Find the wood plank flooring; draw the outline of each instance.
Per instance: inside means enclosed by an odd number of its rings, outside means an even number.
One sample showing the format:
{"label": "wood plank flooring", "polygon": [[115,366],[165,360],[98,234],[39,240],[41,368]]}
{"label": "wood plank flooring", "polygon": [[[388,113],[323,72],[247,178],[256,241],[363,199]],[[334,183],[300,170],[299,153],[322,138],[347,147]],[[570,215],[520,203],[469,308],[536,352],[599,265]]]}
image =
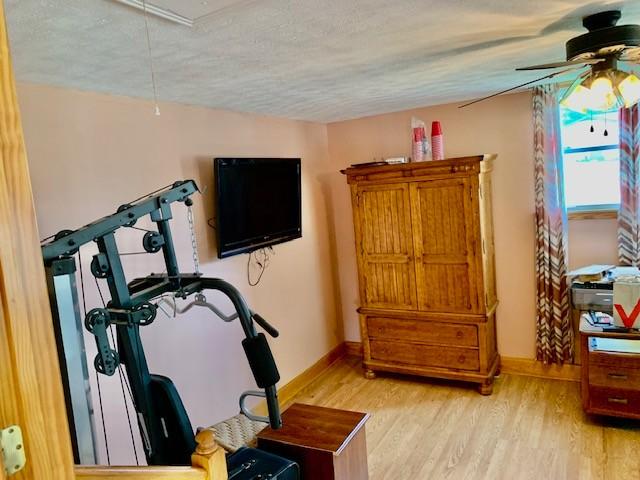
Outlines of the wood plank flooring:
{"label": "wood plank flooring", "polygon": [[371,380],[364,380],[358,357],[347,357],[333,365],[316,380],[296,396],[293,401],[330,407],[368,412],[372,415],[366,426],[370,479],[417,480],[463,479],[548,480],[565,479],[640,480],[640,422],[618,419],[589,418],[583,414],[580,403],[579,383],[533,378],[502,374],[496,381],[493,396],[480,396],[473,387],[455,383],[387,375]]}

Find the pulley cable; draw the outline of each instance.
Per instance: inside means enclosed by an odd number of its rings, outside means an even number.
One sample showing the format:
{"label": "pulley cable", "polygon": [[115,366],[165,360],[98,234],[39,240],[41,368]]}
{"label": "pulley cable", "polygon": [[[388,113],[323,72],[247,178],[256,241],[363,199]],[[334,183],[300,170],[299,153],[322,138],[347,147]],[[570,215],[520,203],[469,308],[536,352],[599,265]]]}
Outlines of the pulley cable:
{"label": "pulley cable", "polygon": [[156,233],[155,231],[138,227],[131,225],[125,225],[125,228],[129,228],[149,233]]}
{"label": "pulley cable", "polygon": [[100,383],[98,371],[96,369],[95,376],[96,374],[96,379],[98,394],[100,411],[103,428],[105,442],[105,446],[107,458],[107,465],[111,465],[109,452],[105,421],[104,419],[104,415]]}
{"label": "pulley cable", "polygon": [[[99,294],[103,307],[107,306],[106,305],[106,303],[100,287],[98,282],[98,278],[94,276],[94,278],[97,290]],[[115,348],[115,343],[114,346]]]}
{"label": "pulley cable", "polygon": [[[104,416],[104,412],[102,400],[100,380],[96,369],[96,381],[98,392],[99,406],[103,431],[107,460],[107,464],[111,466],[108,438]],[[78,250],[78,259],[80,274],[80,281],[83,306],[83,312],[85,319],[87,314],[86,298],[85,294],[83,270],[82,264],[81,247]]]}
{"label": "pulley cable", "polygon": [[168,189],[174,185],[175,184],[171,183],[158,189],[141,196],[129,202],[130,205],[147,198],[152,196],[158,193]]}
{"label": "pulley cable", "polygon": [[[119,377],[122,395],[124,403],[127,420],[131,438],[136,464],[138,466],[140,465],[137,450],[133,429],[128,406],[126,396],[124,385],[125,376],[123,372],[122,366],[119,362],[118,369]],[[101,299],[103,307],[107,307],[97,278],[94,277],[97,290]],[[117,350],[117,345],[113,331],[113,325],[109,325],[109,332],[113,346]],[[131,399],[133,407],[135,408],[135,403],[131,394]],[[129,392],[131,392],[128,384]]]}

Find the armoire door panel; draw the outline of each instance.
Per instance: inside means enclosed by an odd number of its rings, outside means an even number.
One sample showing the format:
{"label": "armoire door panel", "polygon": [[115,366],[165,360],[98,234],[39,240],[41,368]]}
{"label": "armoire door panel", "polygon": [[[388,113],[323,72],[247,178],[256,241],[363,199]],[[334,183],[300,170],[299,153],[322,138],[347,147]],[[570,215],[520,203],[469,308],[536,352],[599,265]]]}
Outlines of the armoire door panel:
{"label": "armoire door panel", "polygon": [[475,274],[477,237],[472,219],[476,216],[472,199],[472,186],[468,177],[417,182],[410,186],[413,215],[413,229],[416,260],[416,279],[419,309],[430,311],[450,311],[474,313],[479,311],[478,290]]}
{"label": "armoire door panel", "polygon": [[360,224],[358,239],[361,271],[362,301],[368,306],[404,309],[417,309],[414,263],[413,258],[413,239],[411,231],[410,200],[408,184],[393,184],[391,185],[359,187],[357,194],[357,205]]}

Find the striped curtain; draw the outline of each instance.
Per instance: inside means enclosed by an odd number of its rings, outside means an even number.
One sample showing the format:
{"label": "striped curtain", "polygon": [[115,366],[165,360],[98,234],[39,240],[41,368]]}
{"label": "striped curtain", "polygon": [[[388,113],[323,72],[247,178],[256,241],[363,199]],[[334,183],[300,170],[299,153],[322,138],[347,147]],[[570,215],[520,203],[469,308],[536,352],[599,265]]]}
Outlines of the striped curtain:
{"label": "striped curtain", "polygon": [[637,104],[630,108],[624,108],[620,110],[620,187],[621,199],[618,217],[618,259],[620,265],[640,266],[640,196],[639,192],[640,184],[640,131],[639,124],[640,108]]}
{"label": "striped curtain", "polygon": [[573,359],[573,333],[569,313],[569,304],[567,282],[567,218],[564,204],[560,126],[560,118],[558,104],[558,91],[556,85],[547,85],[534,88],[533,101],[534,129],[536,249],[537,317],[536,353],[538,360],[547,364],[552,363],[562,364]]}

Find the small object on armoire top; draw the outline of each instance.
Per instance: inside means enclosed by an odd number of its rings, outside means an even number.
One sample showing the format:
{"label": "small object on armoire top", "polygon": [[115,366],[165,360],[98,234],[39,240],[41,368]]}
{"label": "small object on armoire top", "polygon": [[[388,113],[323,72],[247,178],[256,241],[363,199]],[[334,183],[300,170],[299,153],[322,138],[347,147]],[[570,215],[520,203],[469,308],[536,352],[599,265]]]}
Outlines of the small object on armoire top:
{"label": "small object on armoire top", "polygon": [[426,128],[424,122],[418,118],[412,117],[411,121],[412,135],[412,162],[418,162],[430,159],[425,157],[425,146],[429,144],[426,138]]}
{"label": "small object on armoire top", "polygon": [[433,121],[432,124],[431,136],[432,144],[432,154],[433,160],[441,160],[445,158],[444,155],[443,137],[441,125],[439,121]]}
{"label": "small object on armoire top", "polygon": [[384,159],[384,162],[388,164],[401,164],[406,163],[409,161],[407,157],[390,157]]}

